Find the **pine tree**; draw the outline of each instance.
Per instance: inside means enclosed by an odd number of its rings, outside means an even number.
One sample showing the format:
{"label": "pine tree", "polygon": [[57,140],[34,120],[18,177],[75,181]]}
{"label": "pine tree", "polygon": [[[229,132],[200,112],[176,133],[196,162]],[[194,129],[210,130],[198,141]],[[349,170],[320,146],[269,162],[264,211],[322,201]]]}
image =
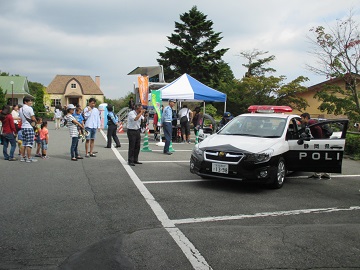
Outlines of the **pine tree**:
{"label": "pine tree", "polygon": [[161,58],[157,60],[160,65],[163,65],[166,81],[171,81],[185,73],[187,73],[203,83],[216,88],[224,78],[233,77],[230,67],[228,70],[232,74],[224,74],[224,65],[228,65],[221,59],[228,49],[215,49],[219,44],[222,38],[220,36],[221,32],[216,33],[212,30],[213,22],[207,19],[207,15],[205,15],[194,6],[189,12],[180,15],[181,23],[175,21],[175,28],[174,33],[168,36],[168,40],[173,46],[173,48],[167,47],[167,51],[163,52],[158,52]]}

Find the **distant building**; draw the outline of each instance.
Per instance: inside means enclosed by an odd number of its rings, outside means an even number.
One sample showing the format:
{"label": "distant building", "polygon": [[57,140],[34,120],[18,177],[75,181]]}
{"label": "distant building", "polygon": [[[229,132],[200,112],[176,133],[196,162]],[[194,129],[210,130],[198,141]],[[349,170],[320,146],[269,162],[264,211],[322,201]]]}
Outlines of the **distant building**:
{"label": "distant building", "polygon": [[47,105],[53,110],[55,106],[61,105],[62,106],[69,104],[77,105],[78,103],[83,109],[87,104],[89,99],[92,97],[96,98],[99,102],[104,103],[104,95],[100,88],[100,76],[96,76],[94,81],[90,76],[80,75],[57,75],[48,86],[46,91],[49,95],[49,100]]}
{"label": "distant building", "polygon": [[5,98],[7,99],[7,104],[11,106],[14,105],[19,104],[23,104],[23,98],[27,96],[33,98],[29,91],[28,82],[27,78],[23,76],[0,76],[0,86],[3,90],[4,94],[6,92]]}
{"label": "distant building", "polygon": [[[346,116],[342,115],[338,115],[328,114],[325,112],[319,111],[318,107],[323,103],[316,98],[314,98],[315,94],[323,89],[327,86],[331,85],[332,86],[337,86],[344,90],[348,89],[348,85],[343,78],[334,78],[309,87],[307,91],[302,93],[298,94],[298,96],[302,97],[307,101],[309,106],[303,111],[309,112],[308,113],[314,118],[320,117],[321,118],[346,118]],[[301,114],[301,112],[294,110],[295,115],[296,114]],[[341,97],[341,94],[337,93],[337,96]],[[360,76],[358,74],[358,80],[360,80]]]}

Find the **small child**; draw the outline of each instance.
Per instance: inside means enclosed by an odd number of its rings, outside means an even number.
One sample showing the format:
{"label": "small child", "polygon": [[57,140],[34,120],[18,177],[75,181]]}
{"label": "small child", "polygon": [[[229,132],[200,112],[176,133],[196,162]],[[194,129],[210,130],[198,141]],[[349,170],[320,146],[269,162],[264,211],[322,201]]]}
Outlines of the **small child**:
{"label": "small child", "polygon": [[19,150],[19,154],[20,156],[23,148],[22,140],[23,142],[22,131],[21,129],[20,129],[17,134],[17,141]]}
{"label": "small child", "polygon": [[36,121],[37,121],[36,125],[35,134],[35,141],[37,145],[35,157],[42,157],[41,152],[41,144],[40,133],[42,121],[42,118],[38,117],[36,117]]}
{"label": "small child", "polygon": [[44,159],[48,159],[47,153],[49,137],[49,133],[47,127],[47,121],[43,121],[41,125],[41,130],[40,128],[39,135],[41,140],[42,158]]}
{"label": "small child", "polygon": [[[74,111],[73,115],[76,121],[83,125],[84,123],[84,118],[81,112],[83,112],[82,111],[80,107],[76,107],[75,112]],[[79,135],[79,137],[82,141],[83,143],[86,139],[86,136],[84,135],[84,131],[82,127],[81,126],[77,126],[78,131]]]}

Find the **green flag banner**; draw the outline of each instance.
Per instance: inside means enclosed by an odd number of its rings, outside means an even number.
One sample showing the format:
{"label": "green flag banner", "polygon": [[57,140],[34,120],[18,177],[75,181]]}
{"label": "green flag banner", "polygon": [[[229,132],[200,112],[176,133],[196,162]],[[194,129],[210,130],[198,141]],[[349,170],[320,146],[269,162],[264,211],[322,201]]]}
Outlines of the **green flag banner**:
{"label": "green flag banner", "polygon": [[161,123],[161,105],[162,101],[161,96],[161,91],[159,90],[151,90],[151,95],[152,105],[153,105],[156,112],[158,116],[158,122]]}

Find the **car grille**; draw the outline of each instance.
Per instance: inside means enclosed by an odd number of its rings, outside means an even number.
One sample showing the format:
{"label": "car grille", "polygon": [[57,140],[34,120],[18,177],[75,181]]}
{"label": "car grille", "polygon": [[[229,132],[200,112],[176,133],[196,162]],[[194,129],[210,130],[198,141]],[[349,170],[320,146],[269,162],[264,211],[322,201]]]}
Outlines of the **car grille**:
{"label": "car grille", "polygon": [[244,154],[242,153],[226,152],[216,151],[206,150],[204,154],[206,162],[207,161],[213,161],[221,163],[236,164],[237,164],[244,158]]}

